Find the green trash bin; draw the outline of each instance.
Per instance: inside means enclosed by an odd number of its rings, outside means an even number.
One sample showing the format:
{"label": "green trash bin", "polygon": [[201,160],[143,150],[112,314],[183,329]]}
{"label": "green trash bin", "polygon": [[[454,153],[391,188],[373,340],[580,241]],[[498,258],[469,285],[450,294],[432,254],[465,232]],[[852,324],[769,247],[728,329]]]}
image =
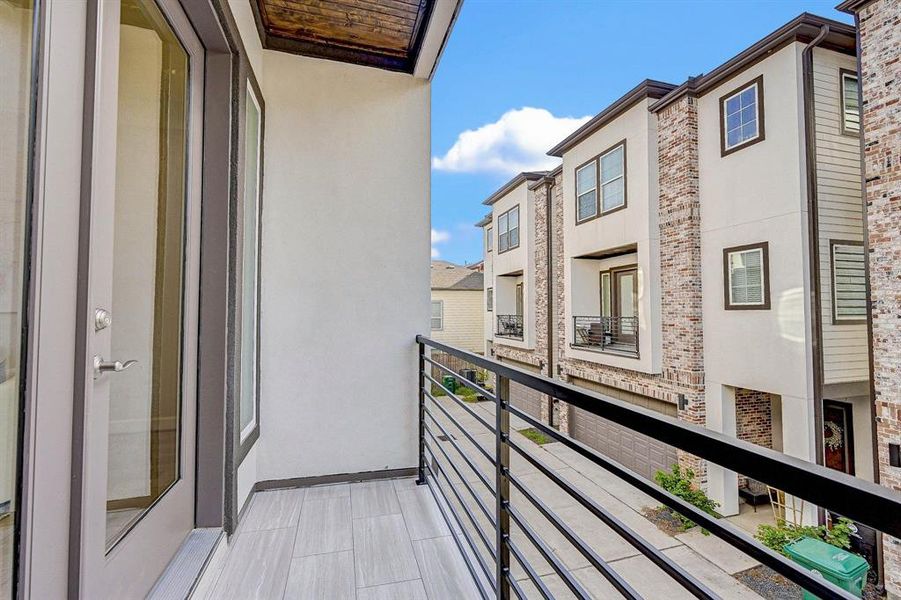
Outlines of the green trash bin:
{"label": "green trash bin", "polygon": [[456,380],[453,376],[447,375],[443,375],[443,386],[449,390],[453,393],[456,393]]}
{"label": "green trash bin", "polygon": [[[814,538],[803,538],[785,546],[784,550],[798,564],[822,576],[839,587],[857,596],[862,598],[862,590],[865,583],[869,566],[866,560],[862,557]],[[818,600],[818,597],[805,590],[804,595],[804,600]]]}

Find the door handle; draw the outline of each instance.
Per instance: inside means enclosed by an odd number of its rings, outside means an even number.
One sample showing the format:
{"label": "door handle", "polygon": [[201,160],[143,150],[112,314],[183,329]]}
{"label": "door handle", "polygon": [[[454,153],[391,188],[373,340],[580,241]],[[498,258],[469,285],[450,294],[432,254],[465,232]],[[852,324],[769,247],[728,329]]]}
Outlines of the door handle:
{"label": "door handle", "polygon": [[107,372],[117,373],[128,369],[139,362],[136,360],[128,360],[124,362],[118,361],[105,361],[101,356],[97,355],[94,358],[94,379]]}

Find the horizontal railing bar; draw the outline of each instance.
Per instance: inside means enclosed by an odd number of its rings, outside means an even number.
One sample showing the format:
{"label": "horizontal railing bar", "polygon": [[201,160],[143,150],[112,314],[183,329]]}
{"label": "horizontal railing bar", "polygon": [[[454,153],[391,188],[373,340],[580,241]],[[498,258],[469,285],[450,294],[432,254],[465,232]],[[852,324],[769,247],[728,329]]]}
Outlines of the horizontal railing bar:
{"label": "horizontal railing bar", "polygon": [[448,454],[442,447],[439,441],[435,437],[433,433],[427,427],[426,433],[434,440],[439,450],[469,492],[476,501],[485,516],[487,517],[492,528],[496,527],[495,519],[493,514],[484,504],[479,496],[475,492],[470,485],[465,479],[460,471]]}
{"label": "horizontal railing bar", "polygon": [[510,585],[514,592],[520,600],[529,600],[519,584],[515,579],[510,572],[505,573],[505,577]]}
{"label": "horizontal railing bar", "polygon": [[508,504],[507,509],[510,516],[533,546],[537,549],[542,556],[562,579],[569,589],[579,598],[590,600],[591,596],[587,592],[562,563],[560,560],[538,535],[531,528],[526,521],[513,506]]}
{"label": "horizontal railing bar", "polygon": [[[490,574],[492,570],[488,566],[472,540],[457,512],[447,499],[448,497],[441,487],[440,481],[436,478],[435,481],[444,497],[449,509],[453,514],[460,526],[460,530],[467,539],[482,569],[489,581],[493,580]],[[433,464],[438,468],[438,472],[442,475],[462,508],[471,521],[483,544],[486,543],[483,532],[476,522],[467,505],[460,498],[448,476],[436,459]],[[490,544],[487,544],[492,557],[494,557],[493,549]],[[426,448],[435,456],[428,443],[426,443]],[[450,530],[453,536],[453,529]]]}
{"label": "horizontal railing bar", "polygon": [[[426,483],[433,498],[438,507],[441,514],[447,524],[452,536],[477,587],[483,599],[486,600],[491,596],[483,589],[482,583],[469,558],[465,549],[457,536],[454,532],[454,524],[450,519],[442,506],[442,503],[448,503],[442,492],[436,492],[432,485],[431,481],[435,481],[435,486],[439,485],[433,474],[432,479],[426,478]],[[472,554],[477,554],[475,550],[471,548]],[[449,503],[447,508],[452,511]],[[439,493],[442,495],[439,500]],[[456,513],[454,517],[456,520]]]}
{"label": "horizontal railing bar", "polygon": [[[485,418],[477,414],[474,410],[467,406],[463,400],[446,388],[443,384],[438,382],[428,374],[424,373],[425,377],[446,392],[448,398],[450,398],[492,433],[494,433],[494,426],[489,423]],[[425,391],[429,394],[429,390]],[[430,395],[434,399],[434,397]]]}
{"label": "horizontal railing bar", "polygon": [[853,596],[822,578],[814,578],[802,567],[765,547],[736,527],[707,513],[680,499],[636,473],[579,442],[549,427],[510,405],[510,412],[531,424],[541,432],[558,441],[643,492],[683,515],[729,544],[820,597],[853,600]]}
{"label": "horizontal railing bar", "polygon": [[[554,600],[553,594],[549,590],[546,585],[522,552],[514,542],[508,538],[506,542],[512,554],[526,572],[526,574],[542,595],[545,600]],[[512,569],[505,574],[509,581],[514,582],[515,578],[512,575]]]}
{"label": "horizontal railing bar", "polygon": [[[510,440],[509,445],[532,465],[566,492],[596,517],[629,543],[696,597],[701,598],[718,598],[714,592],[686,572],[662,552],[602,507],[540,461],[528,453],[515,442]],[[583,548],[584,542],[577,537],[579,544],[569,537],[575,535],[559,518],[517,480],[511,474],[511,480],[548,520],[552,522],[571,543],[618,589],[620,584],[627,585],[612,568],[610,571],[616,580],[611,579],[606,570],[610,568],[605,562],[603,567],[593,563],[594,552],[590,547],[586,548],[593,556],[588,555]],[[594,559],[603,563],[599,556]]]}
{"label": "horizontal railing bar", "polygon": [[437,426],[442,433],[447,437],[449,442],[465,462],[494,497],[495,492],[487,478],[460,447],[448,431],[436,419],[427,407],[424,412]]}
{"label": "horizontal railing bar", "polygon": [[463,512],[469,517],[469,521],[475,529],[493,559],[498,560],[494,553],[494,547],[488,539],[472,511],[460,495],[447,473],[441,465],[441,461],[438,460],[438,456],[432,448],[430,444],[426,444],[426,448],[432,453],[432,458],[435,459],[435,466],[438,467],[438,471],[443,476],[457,500],[463,508]]}
{"label": "horizontal railing bar", "polygon": [[572,385],[527,372],[510,366],[418,335],[417,341],[487,369],[554,398],[675,447],[762,482],[896,537],[901,537],[901,501],[897,493],[873,483],[713,431]]}
{"label": "horizontal railing bar", "polygon": [[[538,498],[531,493],[514,475],[508,474],[510,481],[538,510],[601,574],[605,578],[626,598],[635,599],[641,598],[640,594],[633,588],[590,547]],[[708,596],[693,594],[702,599],[706,597],[719,598],[714,594]],[[559,484],[559,478],[552,478],[552,480]]]}
{"label": "horizontal railing bar", "polygon": [[453,377],[465,386],[478,392],[492,401],[496,400],[495,395],[476,383],[469,380],[442,364],[434,360],[427,356],[423,356],[425,360]]}
{"label": "horizontal railing bar", "polygon": [[496,463],[494,456],[481,446],[462,424],[453,416],[449,412],[436,397],[432,396],[429,392],[423,389],[423,393],[431,399],[435,406],[437,406],[441,411],[456,427],[459,431],[463,433],[468,440],[476,446],[476,447],[491,464],[495,467]]}

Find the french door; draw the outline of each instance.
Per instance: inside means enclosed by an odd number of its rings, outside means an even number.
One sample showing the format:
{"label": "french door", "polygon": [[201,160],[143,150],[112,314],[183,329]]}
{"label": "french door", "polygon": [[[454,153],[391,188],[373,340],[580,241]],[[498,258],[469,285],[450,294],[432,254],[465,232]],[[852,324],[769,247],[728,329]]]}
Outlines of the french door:
{"label": "french door", "polygon": [[104,0],[96,4],[96,48],[94,59],[90,215],[87,219],[88,248],[82,277],[87,329],[84,337],[85,375],[85,417],[82,438],[82,481],[80,558],[77,575],[79,594],[87,598],[143,598],[194,525],[196,387],[203,66],[203,48],[176,0]]}
{"label": "french door", "polygon": [[637,332],[638,299],[637,288],[637,269],[627,269],[625,270],[617,270],[613,272],[615,297],[613,302],[614,316],[617,317],[615,334],[620,342],[631,344],[635,343]]}

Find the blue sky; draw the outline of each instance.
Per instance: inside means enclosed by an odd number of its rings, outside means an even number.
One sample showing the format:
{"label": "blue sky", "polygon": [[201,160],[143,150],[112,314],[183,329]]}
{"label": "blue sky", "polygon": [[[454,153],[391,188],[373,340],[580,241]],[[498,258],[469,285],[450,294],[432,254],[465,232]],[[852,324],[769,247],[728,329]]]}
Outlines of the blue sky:
{"label": "blue sky", "polygon": [[544,152],[586,118],[594,115],[646,77],[681,84],[687,77],[709,71],[804,11],[851,23],[852,18],[833,9],[839,0],[704,1],[514,0],[466,0],[441,61],[432,86],[432,220],[433,256],[459,263],[480,261],[482,252],[479,231],[472,225],[488,211],[480,202],[521,169],[538,167]]}

